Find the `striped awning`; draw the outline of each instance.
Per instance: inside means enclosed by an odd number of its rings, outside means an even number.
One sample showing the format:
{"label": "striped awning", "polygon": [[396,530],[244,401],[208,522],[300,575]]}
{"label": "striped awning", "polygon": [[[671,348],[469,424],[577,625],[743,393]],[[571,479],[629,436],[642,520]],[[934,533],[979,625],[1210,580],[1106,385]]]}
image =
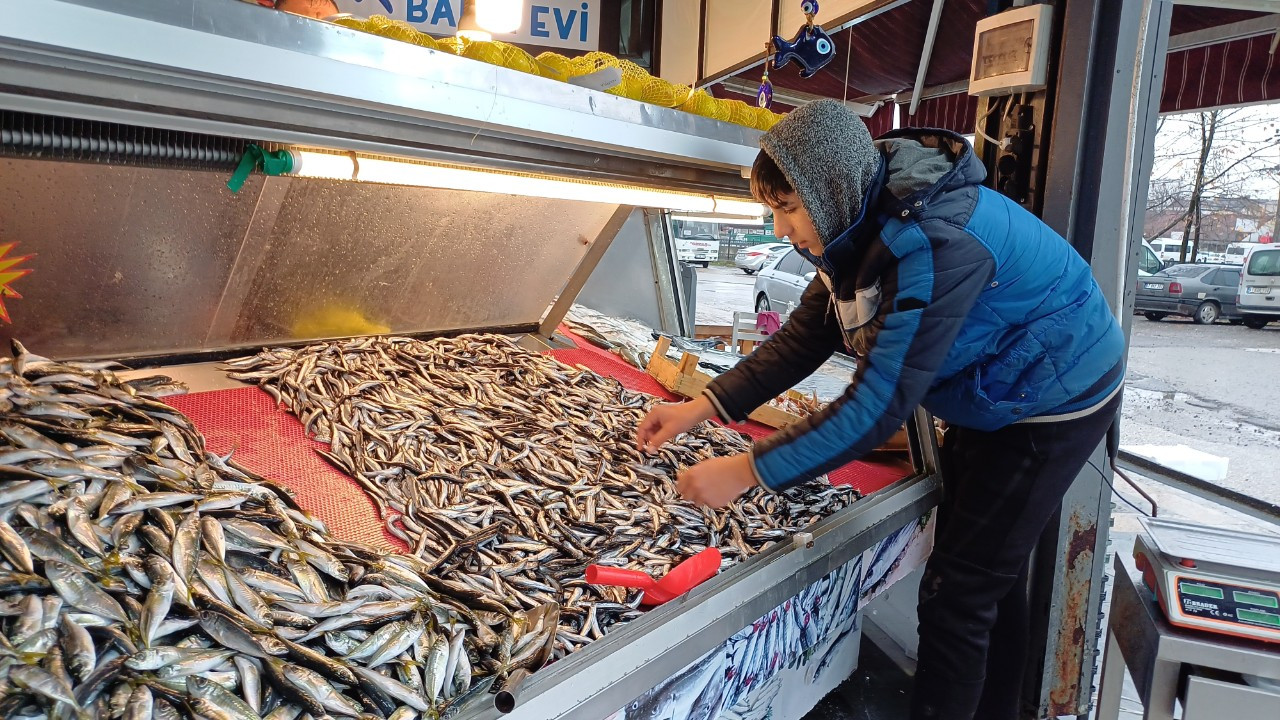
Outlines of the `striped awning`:
{"label": "striped awning", "polygon": [[902,127],[923,127],[947,129],[964,135],[973,134],[978,110],[978,98],[963,92],[921,100],[915,115],[908,115],[909,104],[904,103],[899,105],[901,113],[900,120]]}
{"label": "striped awning", "polygon": [[1280,48],[1274,47],[1275,35],[1263,35],[1168,53],[1160,112],[1174,113],[1226,106],[1280,100]]}
{"label": "striped awning", "polygon": [[893,102],[886,102],[870,117],[864,118],[864,121],[868,127],[872,138],[877,138],[893,129],[894,107]]}

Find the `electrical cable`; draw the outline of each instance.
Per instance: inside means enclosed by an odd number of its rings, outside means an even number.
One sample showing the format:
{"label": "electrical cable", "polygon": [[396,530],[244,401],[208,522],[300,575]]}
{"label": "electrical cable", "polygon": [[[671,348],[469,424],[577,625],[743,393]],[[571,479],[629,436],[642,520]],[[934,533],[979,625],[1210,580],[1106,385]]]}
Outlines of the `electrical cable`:
{"label": "electrical cable", "polygon": [[1117,467],[1120,440],[1119,433],[1119,422],[1117,418],[1108,429],[1106,436],[1106,451],[1111,469],[1141,496],[1151,504],[1151,510],[1150,514],[1140,509],[1117,491],[1114,485],[1102,470],[1090,460],[1088,464],[1097,470],[1114,494],[1140,514],[1149,517],[1157,517],[1158,509],[1155,499],[1146,492],[1131,478]]}
{"label": "electrical cable", "polygon": [[998,98],[994,100],[989,100],[989,106],[986,112],[978,120],[975,124],[975,134],[982,137],[988,142],[998,147],[1002,150],[1006,149],[1011,141],[1007,138],[998,141],[985,133],[982,127],[985,122],[1000,106],[1004,98]]}

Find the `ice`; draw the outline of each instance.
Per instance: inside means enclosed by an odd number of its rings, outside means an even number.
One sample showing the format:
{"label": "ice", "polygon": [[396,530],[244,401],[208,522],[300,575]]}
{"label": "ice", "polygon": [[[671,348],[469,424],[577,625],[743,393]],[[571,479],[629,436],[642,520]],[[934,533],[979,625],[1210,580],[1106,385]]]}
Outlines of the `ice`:
{"label": "ice", "polygon": [[1229,458],[1206,453],[1181,444],[1175,445],[1125,445],[1122,449],[1177,471],[1211,482],[1220,482],[1228,476]]}

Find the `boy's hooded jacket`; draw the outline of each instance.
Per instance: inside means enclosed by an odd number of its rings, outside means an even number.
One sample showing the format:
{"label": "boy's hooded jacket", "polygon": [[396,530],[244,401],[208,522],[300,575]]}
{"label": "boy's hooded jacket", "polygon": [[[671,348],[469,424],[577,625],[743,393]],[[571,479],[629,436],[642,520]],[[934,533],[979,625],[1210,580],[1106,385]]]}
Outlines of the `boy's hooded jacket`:
{"label": "boy's hooded jacket", "polygon": [[757,407],[815,371],[833,352],[847,348],[858,356],[858,370],[844,395],[821,411],[755,445],[753,465],[761,483],[778,490],[834,469],[879,447],[921,405],[949,423],[988,432],[1016,422],[1046,422],[1089,413],[1119,392],[1124,370],[1124,337],[1086,262],[1053,230],[1005,196],[980,185],[987,173],[963,137],[944,130],[898,130],[873,143],[862,121],[837,101],[818,101],[795,110],[760,141],[796,190],[825,248],[820,258],[804,253],[819,271],[783,327],[739,365],[710,384],[706,393],[725,420],[742,421]]}

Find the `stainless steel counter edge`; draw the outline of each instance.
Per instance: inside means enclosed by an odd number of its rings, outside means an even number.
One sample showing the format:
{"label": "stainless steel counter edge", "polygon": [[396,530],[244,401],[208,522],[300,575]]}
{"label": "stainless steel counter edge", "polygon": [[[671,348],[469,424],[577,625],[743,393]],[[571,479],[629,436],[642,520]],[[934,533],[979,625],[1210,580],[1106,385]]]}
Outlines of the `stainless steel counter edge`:
{"label": "stainless steel counter edge", "polygon": [[[811,548],[799,543],[782,543],[740,565],[735,566],[677,600],[657,608],[531,677],[521,695],[520,705],[508,718],[515,720],[549,720],[559,718],[602,720],[711,650],[738,631],[854,557],[937,504],[940,492],[939,479],[934,476],[914,476],[895,484],[814,525]],[[494,720],[503,717],[489,702],[462,711],[457,717],[467,720]]]}
{"label": "stainless steel counter edge", "polygon": [[[239,3],[184,0],[43,0],[9,6],[0,29],[0,63],[13,86],[3,104],[19,110],[23,97],[68,97],[85,107],[142,107],[173,129],[184,130],[183,119],[201,120],[225,111],[228,102],[245,115],[246,125],[308,134],[355,140],[385,137],[362,132],[370,119],[392,119],[407,125],[401,130],[418,138],[404,146],[431,145],[432,130],[463,128],[571,150],[592,150],[707,169],[733,176],[754,160],[759,131],[568,84],[324,23]],[[317,118],[312,127],[298,127],[288,110],[312,110]]]}

